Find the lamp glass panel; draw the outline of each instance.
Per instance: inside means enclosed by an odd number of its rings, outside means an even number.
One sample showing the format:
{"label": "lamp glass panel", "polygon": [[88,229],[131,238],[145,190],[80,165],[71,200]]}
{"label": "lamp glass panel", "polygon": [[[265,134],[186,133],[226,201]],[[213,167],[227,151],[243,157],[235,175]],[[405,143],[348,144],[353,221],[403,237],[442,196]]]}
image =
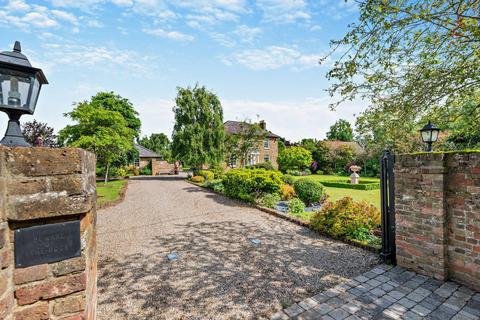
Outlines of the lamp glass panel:
{"label": "lamp glass panel", "polygon": [[38,98],[40,91],[41,86],[39,81],[38,78],[34,77],[32,77],[33,87],[32,85],[31,91],[30,102],[29,100],[28,108],[31,114],[33,114],[35,109],[35,108]]}
{"label": "lamp glass panel", "polygon": [[432,140],[431,131],[427,130],[429,131],[421,131],[422,138],[423,142],[432,142]]}
{"label": "lamp glass panel", "polygon": [[19,71],[4,68],[0,68],[1,92],[1,98],[0,107],[23,110],[29,112],[30,112],[29,107],[30,88],[33,83],[34,78],[31,73],[27,73]]}
{"label": "lamp glass panel", "polygon": [[439,131],[437,130],[432,130],[432,142],[436,142],[438,139]]}

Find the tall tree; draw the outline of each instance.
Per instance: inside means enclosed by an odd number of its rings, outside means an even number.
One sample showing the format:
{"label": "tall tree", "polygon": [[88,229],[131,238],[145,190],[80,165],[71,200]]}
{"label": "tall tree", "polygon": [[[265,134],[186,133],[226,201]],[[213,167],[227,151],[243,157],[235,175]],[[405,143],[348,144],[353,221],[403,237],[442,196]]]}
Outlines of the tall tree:
{"label": "tall tree", "polygon": [[332,41],[333,57],[338,59],[326,77],[334,81],[330,89],[331,96],[339,94],[343,97],[338,103],[359,97],[368,99],[372,104],[371,108],[391,113],[397,116],[396,121],[403,121],[403,116],[414,116],[420,118],[433,109],[449,105],[459,97],[468,97],[480,85],[480,0],[356,0],[359,7],[359,21],[351,25],[351,30],[340,40]]}
{"label": "tall tree", "polygon": [[163,156],[164,160],[170,161],[171,155],[171,144],[167,136],[163,133],[154,133],[149,136],[144,137],[139,140],[139,144],[146,148],[151,150]]}
{"label": "tall tree", "polygon": [[330,131],[327,134],[327,139],[330,140],[349,141],[353,141],[353,130],[349,122],[343,119],[339,119],[335,124],[330,127]]}
{"label": "tall tree", "polygon": [[102,108],[106,110],[119,112],[126,121],[126,126],[134,131],[135,137],[139,137],[140,134],[141,122],[138,116],[138,112],[134,108],[133,104],[126,98],[124,98],[119,95],[112,92],[100,92],[93,96],[90,101],[89,104],[93,106],[93,107]]}
{"label": "tall tree", "polygon": [[224,158],[224,145],[225,131],[223,123],[223,109],[217,96],[203,87],[197,85],[193,88],[177,88],[176,105],[172,108],[175,115],[175,123],[172,138],[172,155],[176,160],[180,160],[197,168],[204,164],[209,164],[214,165],[220,163]]}
{"label": "tall tree", "polygon": [[259,148],[259,144],[265,139],[267,132],[261,128],[258,124],[246,121],[242,121],[240,124],[240,128],[238,133],[234,134],[227,134],[225,140],[225,152],[227,163],[232,158],[236,159],[240,161],[241,166],[247,165],[248,161],[248,155],[253,152]]}
{"label": "tall tree", "polygon": [[75,105],[74,110],[64,115],[77,123],[76,124],[67,126],[59,132],[59,144],[64,145],[82,148],[92,152],[96,154],[98,163],[105,167],[105,184],[108,180],[109,170],[113,163],[124,157],[132,148],[134,138],[136,134],[135,131],[127,126],[127,122],[124,118],[121,113],[97,107],[87,102],[83,102]]}
{"label": "tall tree", "polygon": [[316,139],[309,138],[306,138],[302,139],[299,145],[304,148],[308,150],[312,153],[317,149],[319,141]]}
{"label": "tall tree", "polygon": [[43,123],[33,120],[34,121],[27,122],[22,125],[22,132],[27,142],[32,145],[36,145],[38,138],[41,138],[44,146],[53,147],[57,145],[57,137],[54,133],[54,129],[51,127],[49,127],[47,123]]}
{"label": "tall tree", "polygon": [[280,167],[282,171],[293,170],[303,170],[309,167],[313,161],[311,153],[307,149],[297,146],[286,148],[283,152],[279,154],[278,161]]}

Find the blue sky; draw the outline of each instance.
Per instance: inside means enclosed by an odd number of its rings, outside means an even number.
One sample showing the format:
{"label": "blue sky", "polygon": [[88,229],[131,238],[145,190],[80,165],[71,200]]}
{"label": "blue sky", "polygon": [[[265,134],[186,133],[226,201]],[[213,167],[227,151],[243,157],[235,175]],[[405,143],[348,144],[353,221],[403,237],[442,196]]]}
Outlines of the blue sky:
{"label": "blue sky", "polygon": [[[329,110],[328,105],[332,101],[324,90],[330,85],[324,77],[331,60],[321,67],[317,60],[328,51],[329,40],[341,37],[347,30],[347,25],[355,21],[358,14],[354,1],[334,0],[50,0],[42,1],[0,0],[0,51],[11,50],[15,40],[21,41],[23,51],[34,65],[43,69],[50,83],[43,88],[34,117],[24,116],[21,121],[35,119],[48,123],[58,131],[69,122],[62,115],[71,110],[73,102],[88,99],[99,90],[113,91],[131,100],[140,115],[143,135],[161,131],[170,136],[173,125],[172,109],[177,86],[205,85],[219,96],[224,107],[224,120],[265,119],[270,130],[291,140],[297,140],[303,137],[324,138],[329,127],[336,119],[345,118],[353,122],[354,116],[363,110],[365,103],[357,101],[345,104],[334,112]],[[3,113],[0,117],[0,133],[5,131],[6,117]]]}

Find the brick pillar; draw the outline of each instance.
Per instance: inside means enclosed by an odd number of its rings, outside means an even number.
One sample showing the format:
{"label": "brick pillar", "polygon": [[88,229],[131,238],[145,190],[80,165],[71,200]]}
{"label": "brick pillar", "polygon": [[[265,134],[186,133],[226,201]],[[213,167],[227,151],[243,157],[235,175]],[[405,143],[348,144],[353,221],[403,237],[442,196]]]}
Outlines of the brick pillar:
{"label": "brick pillar", "polygon": [[[96,244],[96,217],[95,158],[93,154],[80,149],[60,148],[56,149],[44,148],[9,148],[0,146],[0,264],[0,319],[96,319],[96,282],[97,274],[96,265],[97,261]],[[28,227],[53,224],[72,221],[80,221],[81,255],[66,260],[36,265],[23,268],[16,268],[14,260],[15,247],[21,247],[13,241],[15,230]]]}
{"label": "brick pillar", "polygon": [[447,278],[447,220],[445,194],[444,190],[446,169],[444,164],[445,154],[423,154],[421,155],[401,155],[396,157],[395,172],[396,234],[397,258],[398,265],[437,279],[443,280]]}

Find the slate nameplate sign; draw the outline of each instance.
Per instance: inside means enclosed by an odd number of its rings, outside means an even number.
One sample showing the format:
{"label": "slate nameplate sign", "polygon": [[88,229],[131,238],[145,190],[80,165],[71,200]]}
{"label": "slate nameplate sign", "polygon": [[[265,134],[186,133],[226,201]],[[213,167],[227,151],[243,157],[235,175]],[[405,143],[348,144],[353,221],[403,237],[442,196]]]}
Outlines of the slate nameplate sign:
{"label": "slate nameplate sign", "polygon": [[71,258],[81,256],[80,221],[72,221],[61,223],[49,224],[37,226],[18,229],[14,231],[15,251],[15,267],[20,268],[47,263],[56,262]]}

